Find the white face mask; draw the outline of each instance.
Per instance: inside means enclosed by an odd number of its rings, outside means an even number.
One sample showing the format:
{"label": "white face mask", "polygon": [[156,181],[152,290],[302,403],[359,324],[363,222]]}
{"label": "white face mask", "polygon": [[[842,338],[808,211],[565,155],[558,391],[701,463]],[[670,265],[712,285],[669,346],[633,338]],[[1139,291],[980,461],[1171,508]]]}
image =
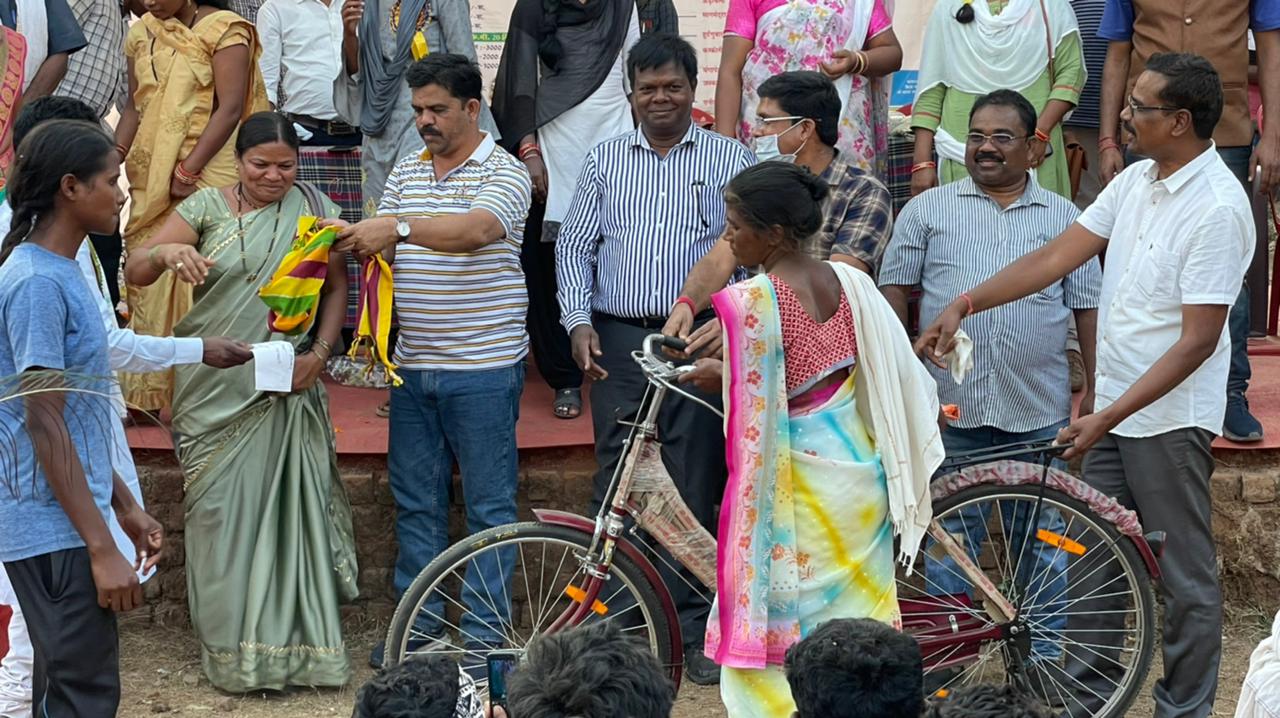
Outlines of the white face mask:
{"label": "white face mask", "polygon": [[795,153],[782,154],[778,145],[778,138],[800,125],[800,120],[782,132],[775,135],[768,135],[758,136],[753,139],[755,154],[760,162],[775,160],[790,163],[795,163],[799,151],[803,149],[804,143],[799,147]]}

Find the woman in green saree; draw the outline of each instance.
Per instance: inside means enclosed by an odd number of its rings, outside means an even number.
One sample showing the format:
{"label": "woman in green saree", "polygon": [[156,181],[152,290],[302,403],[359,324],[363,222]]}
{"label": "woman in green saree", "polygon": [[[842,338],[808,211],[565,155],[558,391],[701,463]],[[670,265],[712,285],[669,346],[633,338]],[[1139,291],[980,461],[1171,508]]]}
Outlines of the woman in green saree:
{"label": "woman in green saree", "polygon": [[242,125],[235,145],[240,181],[231,187],[202,189],[183,202],[157,234],[128,260],[126,278],[146,286],[168,271],[194,286],[193,310],[174,328],[178,336],[230,335],[249,342],[288,341],[297,351],[290,394],[257,392],[253,365],[222,371],[194,364],[177,371],[172,426],[175,446],[185,477],[185,547],[190,614],[201,644],[204,671],[215,688],[233,692],[301,686],[341,686],[349,680],[350,668],[341,633],[339,605],[356,597],[356,564],[349,504],[339,477],[327,395],[318,379],[344,321],[347,293],[345,256],[332,252],[312,332],[291,336],[270,331],[267,308],[258,295],[290,249],[300,216],[337,217],[340,208],[317,192],[295,186],[298,139],[290,123],[282,115],[266,112],[252,116]]}

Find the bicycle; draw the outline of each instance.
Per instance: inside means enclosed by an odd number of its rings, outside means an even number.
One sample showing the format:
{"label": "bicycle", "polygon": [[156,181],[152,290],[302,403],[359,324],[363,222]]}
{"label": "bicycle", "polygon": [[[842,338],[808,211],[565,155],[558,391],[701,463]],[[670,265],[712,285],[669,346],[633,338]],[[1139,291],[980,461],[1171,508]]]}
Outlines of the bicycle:
{"label": "bicycle", "polygon": [[[1047,442],[1006,446],[948,458],[932,485],[934,515],[916,572],[896,577],[902,627],[921,644],[929,692],[975,682],[1012,681],[1070,715],[1122,716],[1142,686],[1152,656],[1154,633],[1152,579],[1157,579],[1161,535],[1144,536],[1135,514],[1050,463],[1064,448]],[[658,411],[671,391],[720,412],[676,384],[683,370],[659,354],[659,345],[680,349],[680,341],[654,333],[633,356],[650,382],[603,504],[594,519],[565,511],[535,510],[535,520],[487,529],[450,547],[421,572],[400,601],[385,639],[389,666],[415,653],[446,653],[460,658],[464,666],[482,665],[490,650],[523,650],[535,636],[594,621],[619,621],[625,631],[642,637],[667,670],[678,690],[683,662],[683,643],[676,607],[651,557],[661,545],[678,565],[658,555],[659,563],[688,570],[697,583],[683,579],[709,601],[715,585],[716,542],[682,502],[663,464],[656,429]],[[475,566],[482,563],[508,577],[493,586]],[[1112,628],[1088,627],[1102,616],[1110,618]],[[1035,456],[1039,463],[1013,460]]]}

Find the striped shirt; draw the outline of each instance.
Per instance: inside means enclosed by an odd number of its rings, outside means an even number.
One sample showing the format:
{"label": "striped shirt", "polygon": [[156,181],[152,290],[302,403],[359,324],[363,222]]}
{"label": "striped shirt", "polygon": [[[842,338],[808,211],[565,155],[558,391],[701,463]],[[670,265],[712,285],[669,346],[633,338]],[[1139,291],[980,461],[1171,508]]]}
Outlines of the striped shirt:
{"label": "striped shirt", "polygon": [[1068,126],[1091,128],[1098,128],[1100,123],[1100,94],[1103,67],[1105,62],[1109,41],[1098,36],[1098,31],[1106,4],[1105,0],[1071,0],[1071,6],[1078,23],[1087,78],[1077,104],[1064,124]]}
{"label": "striped shirt", "polygon": [[524,227],[531,200],[531,183],[524,165],[499,148],[486,132],[482,141],[465,162],[438,180],[432,162],[415,153],[399,161],[390,173],[379,209],[379,216],[432,217],[483,209],[497,216],[505,231],[504,237],[477,251],[464,253],[440,252],[404,242],[397,246],[394,268],[394,298],[400,329],[393,359],[401,366],[418,370],[475,370],[507,367],[522,359],[529,349],[525,323],[528,299],[519,257]]}
{"label": "striped shirt", "polygon": [[[921,285],[920,326],[929,326],[958,295],[975,287],[1018,258],[1045,245],[1070,226],[1080,212],[1071,202],[1029,180],[1022,197],[1003,210],[968,178],[927,191],[909,202],[898,218],[880,269],[879,285]],[[1096,257],[1045,290],[1006,305],[966,318],[962,326],[974,341],[974,369],[960,386],[948,374],[926,363],[937,382],[940,401],[960,406],[960,419],[952,423],[959,428],[993,427],[1010,432],[1024,432],[1043,428],[1070,418],[1071,404],[1068,369],[1064,351],[1070,310],[1097,308],[1102,275]]]}
{"label": "striped shirt", "polygon": [[732,177],[755,162],[755,156],[740,142],[691,125],[683,139],[663,158],[650,145],[641,128],[599,143],[586,157],[570,210],[561,226],[556,245],[558,294],[565,329],[591,322],[591,311],[627,318],[665,317],[678,297],[688,272],[711,248],[726,227],[726,210],[722,191]]}

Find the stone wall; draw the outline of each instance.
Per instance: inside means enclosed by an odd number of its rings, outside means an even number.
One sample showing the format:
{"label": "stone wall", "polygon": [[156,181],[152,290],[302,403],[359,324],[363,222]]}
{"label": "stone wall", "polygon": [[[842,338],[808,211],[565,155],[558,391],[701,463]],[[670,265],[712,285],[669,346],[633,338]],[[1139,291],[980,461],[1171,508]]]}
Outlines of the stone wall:
{"label": "stone wall", "polygon": [[[352,508],[357,551],[361,608],[383,609],[390,613],[395,598],[391,583],[397,546],[394,529],[394,505],[388,480],[385,457],[342,456],[338,463]],[[137,451],[135,457],[148,511],[165,526],[167,544],[159,575],[146,584],[147,605],[154,619],[167,623],[182,623],[187,621],[184,561],[182,475],[171,452]],[[591,478],[596,467],[591,447],[520,451],[519,519],[532,520],[535,507],[584,511],[590,498]],[[462,537],[464,529],[463,491],[460,480],[455,475],[450,533],[453,540]]]}
{"label": "stone wall", "polygon": [[1264,609],[1266,616],[1274,612],[1276,596],[1280,595],[1280,452],[1214,452],[1218,462],[1212,485],[1214,508],[1213,518],[1226,600]]}
{"label": "stone wall", "polygon": [[[1227,600],[1257,606],[1273,606],[1275,596],[1280,594],[1280,452],[1221,452],[1213,481],[1214,519]],[[390,610],[394,599],[391,580],[396,551],[393,502],[388,482],[385,457],[341,457],[339,464],[352,507],[359,562],[360,609]],[[169,623],[186,621],[186,588],[184,575],[182,477],[170,452],[136,452],[140,478],[151,513],[165,525],[169,544],[159,577],[147,584],[148,606],[155,618]],[[520,461],[519,513],[521,520],[532,519],[532,509],[545,507],[581,511],[587,506],[595,463],[590,447],[521,451]],[[456,539],[463,534],[463,496],[460,482],[455,476],[451,536]]]}

